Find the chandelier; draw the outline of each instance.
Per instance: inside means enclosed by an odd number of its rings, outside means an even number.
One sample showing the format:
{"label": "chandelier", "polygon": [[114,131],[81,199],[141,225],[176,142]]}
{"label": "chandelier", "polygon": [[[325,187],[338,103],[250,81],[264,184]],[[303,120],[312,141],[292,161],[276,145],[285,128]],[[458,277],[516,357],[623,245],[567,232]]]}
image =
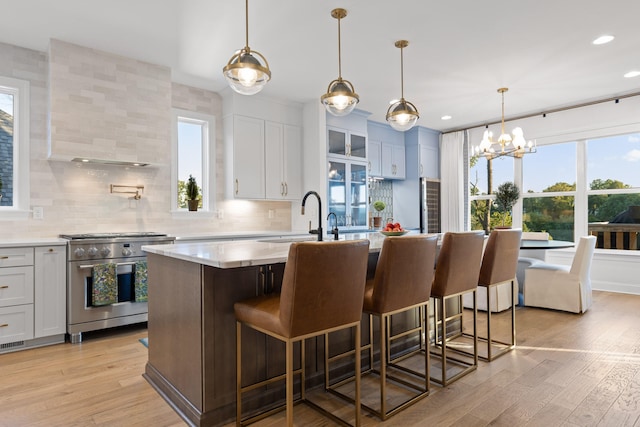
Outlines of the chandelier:
{"label": "chandelier", "polygon": [[246,40],[245,47],[238,51],[237,50],[223,69],[223,73],[228,83],[232,89],[238,93],[245,95],[252,95],[261,91],[271,77],[271,73],[266,58],[258,52],[249,48],[248,41],[248,0],[245,3],[246,10],[245,21],[245,34]]}
{"label": "chandelier", "polygon": [[537,149],[534,141],[525,141],[523,134],[523,130],[519,127],[514,128],[511,135],[505,132],[504,117],[504,93],[508,91],[508,88],[500,88],[496,91],[502,95],[502,106],[501,133],[497,141],[494,141],[492,132],[487,129],[483,132],[483,137],[479,145],[474,147],[472,151],[474,155],[483,155],[488,159],[492,159],[504,156],[508,156],[516,158],[522,158],[524,154],[535,153]]}
{"label": "chandelier", "polygon": [[403,49],[408,46],[409,42],[406,40],[400,40],[395,42],[395,47],[399,48],[401,53],[401,99],[392,103],[387,111],[386,119],[392,128],[398,131],[405,131],[411,129],[417,121],[419,117],[418,111],[414,104],[404,99],[403,80]]}
{"label": "chandelier", "polygon": [[333,80],[328,86],[327,93],[321,96],[321,101],[327,111],[335,116],[344,116],[349,114],[355,107],[359,101],[359,97],[355,92],[353,85],[349,81],[342,79],[341,72],[341,43],[340,20],[347,16],[347,10],[340,8],[332,9],[331,16],[338,20],[338,56],[339,74],[338,79]]}

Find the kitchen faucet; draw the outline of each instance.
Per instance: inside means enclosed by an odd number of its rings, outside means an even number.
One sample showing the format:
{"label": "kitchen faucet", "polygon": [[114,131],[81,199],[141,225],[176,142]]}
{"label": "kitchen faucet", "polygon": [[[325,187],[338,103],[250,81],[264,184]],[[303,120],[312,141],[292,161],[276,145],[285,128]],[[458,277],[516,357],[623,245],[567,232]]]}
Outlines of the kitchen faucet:
{"label": "kitchen faucet", "polygon": [[339,240],[339,232],[337,224],[337,217],[335,213],[334,212],[330,212],[327,217],[327,221],[329,221],[329,219],[332,215],[334,219],[334,227],[331,232],[334,236],[334,240]]}
{"label": "kitchen faucet", "polygon": [[315,230],[310,230],[309,233],[318,235],[318,241],[323,241],[322,230],[322,212],[321,201],[320,197],[317,192],[313,191],[308,191],[304,196],[302,200],[301,209],[301,214],[305,215],[305,206],[306,200],[309,195],[313,195],[317,198],[318,202],[318,228]]}

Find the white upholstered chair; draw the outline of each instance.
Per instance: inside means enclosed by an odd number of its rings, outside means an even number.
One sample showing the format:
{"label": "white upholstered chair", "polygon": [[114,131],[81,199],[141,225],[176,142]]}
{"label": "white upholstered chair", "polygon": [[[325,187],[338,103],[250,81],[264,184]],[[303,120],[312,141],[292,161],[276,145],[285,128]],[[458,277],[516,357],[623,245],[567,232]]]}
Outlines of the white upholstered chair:
{"label": "white upholstered chair", "polygon": [[591,264],[596,242],[596,236],[588,236],[580,238],[571,266],[559,265],[542,262],[535,263],[525,270],[524,291],[524,302],[525,306],[541,307],[577,313],[584,313],[592,304],[592,293],[590,275]]}

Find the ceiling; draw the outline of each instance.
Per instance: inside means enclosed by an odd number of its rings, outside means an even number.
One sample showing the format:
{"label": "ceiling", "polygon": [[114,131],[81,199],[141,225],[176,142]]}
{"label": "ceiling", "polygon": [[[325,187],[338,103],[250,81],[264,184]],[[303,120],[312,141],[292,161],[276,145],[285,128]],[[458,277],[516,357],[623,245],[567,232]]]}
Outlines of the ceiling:
{"label": "ceiling", "polygon": [[[358,108],[372,113],[369,119],[384,122],[389,101],[400,97],[400,50],[394,47],[395,40],[406,39],[410,44],[404,51],[404,96],[420,109],[419,125],[442,131],[499,121],[501,112],[500,87],[510,88],[505,95],[505,114],[507,118],[633,93],[640,91],[640,77],[624,78],[626,72],[640,69],[640,3],[636,0],[511,0],[455,1],[395,0],[250,0],[249,5],[249,46],[267,57],[273,76],[263,92],[270,96],[304,102],[318,100],[338,73],[337,21],[329,15],[333,7],[347,8],[348,16],[341,21],[342,43],[342,77],[351,81],[360,97]],[[245,45],[245,2],[241,0],[121,0],[100,1],[72,0],[0,0],[3,22],[0,28],[0,41],[46,52],[50,37],[170,67],[173,81],[218,91],[226,87],[221,70],[233,53]],[[594,46],[590,42],[602,34],[613,34],[616,40],[606,45]],[[442,121],[442,115],[452,115],[452,120]]]}

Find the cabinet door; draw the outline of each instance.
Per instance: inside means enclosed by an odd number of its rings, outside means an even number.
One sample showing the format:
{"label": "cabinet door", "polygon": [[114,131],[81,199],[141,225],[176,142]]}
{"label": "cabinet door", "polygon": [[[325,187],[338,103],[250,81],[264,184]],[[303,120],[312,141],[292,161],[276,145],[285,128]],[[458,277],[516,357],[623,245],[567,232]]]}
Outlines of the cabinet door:
{"label": "cabinet door", "polygon": [[391,144],[387,144],[383,143],[382,145],[381,152],[382,176],[385,178],[394,178],[393,150],[393,146]]}
{"label": "cabinet door", "polygon": [[352,163],[350,166],[350,190],[349,194],[350,200],[350,225],[354,228],[367,228],[367,221],[367,166],[363,163]]}
{"label": "cabinet door", "polygon": [[347,131],[332,128],[328,128],[327,132],[327,139],[328,153],[332,155],[343,156],[348,156],[348,150]]}
{"label": "cabinet door", "polygon": [[429,178],[439,178],[439,164],[438,151],[426,145],[420,144],[419,149],[419,173],[420,177]]}
{"label": "cabinet door", "polygon": [[284,125],[283,164],[284,199],[289,200],[299,200],[302,196],[302,131],[300,127],[288,125]]}
{"label": "cabinet door", "polygon": [[267,121],[265,124],[265,178],[266,189],[265,190],[267,199],[282,199],[285,194],[285,182],[283,174],[284,163],[285,159],[284,154],[284,126],[281,124]]}
{"label": "cabinet door", "polygon": [[327,198],[328,196],[328,212],[332,212],[336,214],[338,226],[343,228],[347,222],[347,162],[334,159],[330,159],[329,162]]}
{"label": "cabinet door", "polygon": [[35,291],[34,307],[35,313],[35,338],[66,333],[66,246],[52,246],[50,247],[35,247],[34,287]]}
{"label": "cabinet door", "polygon": [[264,133],[264,120],[240,116],[234,116],[233,143],[234,156],[233,160],[234,198],[261,199],[265,199],[265,172]]}
{"label": "cabinet door", "polygon": [[405,150],[404,146],[398,145],[394,145],[392,149],[392,156],[394,168],[394,173],[393,177],[396,179],[405,179],[406,175],[405,160]]}
{"label": "cabinet door", "polygon": [[0,268],[0,307],[12,306],[26,304],[32,304],[34,300],[34,294],[33,279],[34,275],[32,266],[18,267]]}
{"label": "cabinet door", "polygon": [[374,141],[368,140],[368,160],[369,176],[380,177],[382,176],[381,163],[382,156],[381,155],[381,141]]}
{"label": "cabinet door", "polygon": [[33,304],[22,305],[7,307],[0,307],[0,344],[11,343],[28,340],[33,338]]}
{"label": "cabinet door", "polygon": [[349,156],[356,158],[360,160],[365,160],[367,157],[367,153],[366,149],[367,147],[366,140],[366,136],[360,135],[353,133],[349,133]]}

